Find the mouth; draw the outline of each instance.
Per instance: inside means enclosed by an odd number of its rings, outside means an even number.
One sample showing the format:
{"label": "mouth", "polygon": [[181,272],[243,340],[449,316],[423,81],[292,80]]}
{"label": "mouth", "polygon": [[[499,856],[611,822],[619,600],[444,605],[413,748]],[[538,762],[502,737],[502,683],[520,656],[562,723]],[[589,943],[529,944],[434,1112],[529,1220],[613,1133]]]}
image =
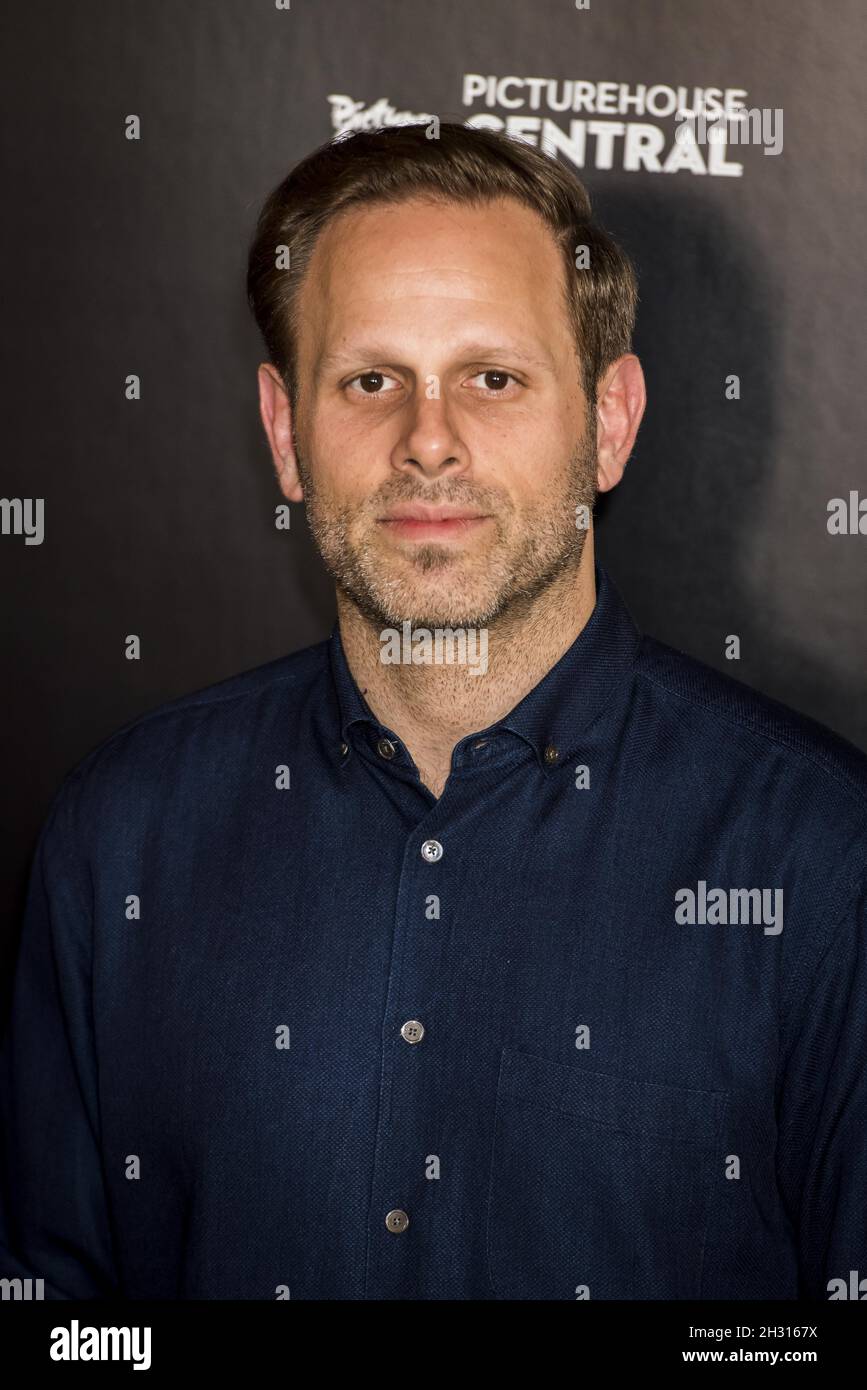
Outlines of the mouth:
{"label": "mouth", "polygon": [[391,534],[412,539],[444,539],[448,537],[466,535],[491,520],[490,516],[454,507],[427,507],[419,505],[411,505],[397,508],[378,520],[378,524]]}

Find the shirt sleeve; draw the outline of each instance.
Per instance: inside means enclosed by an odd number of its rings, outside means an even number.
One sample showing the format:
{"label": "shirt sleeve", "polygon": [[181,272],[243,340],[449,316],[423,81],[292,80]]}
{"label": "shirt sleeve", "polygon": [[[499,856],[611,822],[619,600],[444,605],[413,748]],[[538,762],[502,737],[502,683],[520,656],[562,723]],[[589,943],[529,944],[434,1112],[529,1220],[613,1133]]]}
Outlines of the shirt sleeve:
{"label": "shirt sleeve", "polygon": [[99,1137],[99,1103],[91,1001],[92,895],[70,842],[69,780],[58,793],[39,838],[31,872],[8,1026],[0,1055],[0,1277],[44,1280],[45,1299],[87,1299],[118,1296]]}
{"label": "shirt sleeve", "polygon": [[778,1182],[797,1237],[799,1260],[799,1298],[828,1301],[832,1279],[850,1284],[850,1271],[858,1271],[857,1279],[867,1279],[867,909],[863,882],[858,887],[820,960],[800,983],[800,998],[784,1032],[786,1047],[778,1092]]}

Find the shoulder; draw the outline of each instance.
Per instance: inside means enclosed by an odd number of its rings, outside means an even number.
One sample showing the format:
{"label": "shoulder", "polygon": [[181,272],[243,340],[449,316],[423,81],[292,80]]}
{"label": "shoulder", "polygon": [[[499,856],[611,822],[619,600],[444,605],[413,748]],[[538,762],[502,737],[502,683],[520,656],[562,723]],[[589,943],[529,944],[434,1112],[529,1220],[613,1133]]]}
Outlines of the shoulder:
{"label": "shoulder", "polygon": [[270,729],[291,730],[311,704],[321,699],[322,679],[328,665],[328,640],[324,641],[164,703],[128,722],[94,747],[67,773],[57,797],[83,811],[112,803],[115,792],[129,806],[132,789],[158,791],[182,786],[184,770],[200,778],[209,766],[225,768],[256,756],[256,741]]}
{"label": "shoulder", "polygon": [[635,674],[657,706],[664,705],[687,736],[701,742],[717,766],[749,763],[757,768],[772,766],[778,778],[822,789],[825,796],[850,808],[852,815],[863,818],[867,810],[867,755],[849,741],[819,722],[680,651],[645,635],[641,640],[636,657]]}

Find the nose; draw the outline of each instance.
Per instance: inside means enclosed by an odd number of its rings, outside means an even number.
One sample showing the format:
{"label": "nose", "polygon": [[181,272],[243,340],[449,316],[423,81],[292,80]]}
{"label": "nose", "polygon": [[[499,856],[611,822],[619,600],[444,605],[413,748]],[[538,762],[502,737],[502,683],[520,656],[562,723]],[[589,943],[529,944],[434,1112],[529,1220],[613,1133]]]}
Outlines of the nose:
{"label": "nose", "polygon": [[419,474],[432,478],[446,474],[450,476],[464,472],[470,464],[469,453],[458,431],[446,401],[442,397],[431,398],[423,390],[407,408],[405,427],[395,445],[392,456],[393,466],[400,472]]}

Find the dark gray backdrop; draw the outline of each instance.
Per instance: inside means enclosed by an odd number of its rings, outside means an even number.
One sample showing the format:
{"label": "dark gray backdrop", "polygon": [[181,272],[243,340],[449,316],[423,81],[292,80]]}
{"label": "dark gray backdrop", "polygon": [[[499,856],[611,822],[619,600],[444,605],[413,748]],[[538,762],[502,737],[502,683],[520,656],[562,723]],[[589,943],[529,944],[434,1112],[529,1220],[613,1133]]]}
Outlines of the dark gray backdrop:
{"label": "dark gray backdrop", "polygon": [[[246,246],[260,200],[298,158],[333,135],[331,95],[465,120],[487,110],[462,104],[465,73],[742,89],[746,106],[784,111],[784,150],[773,157],[754,147],[728,152],[744,166],[740,177],[624,170],[620,140],[610,169],[580,168],[602,220],[636,258],[642,289],[636,345],[649,383],[649,407],[624,483],[601,509],[599,552],[646,630],[804,711],[867,748],[865,537],[828,535],[828,500],[863,487],[865,180],[861,103],[867,59],[864,0],[753,0],[721,6],[713,0],[595,0],[582,12],[569,0],[294,0],[282,11],[270,0],[43,0],[7,10],[3,102],[5,336],[3,496],[45,498],[45,542],[0,535],[4,627],[3,900],[9,911],[2,964],[10,965],[33,838],[63,773],[122,723],[159,703],[323,638],[333,622],[333,596],[297,506],[289,535],[273,529],[277,493],[256,412],[255,369],[262,353],[242,295]],[[142,660],[124,660],[126,634],[142,637]],[[741,378],[741,400],[726,401],[723,383],[732,372]],[[141,375],[142,400],[125,400],[127,374]],[[741,661],[725,660],[725,636],[741,636]],[[673,145],[674,119],[627,116],[657,125]],[[124,138],[127,115],[141,117],[141,140]],[[571,113],[539,112],[567,130]],[[493,106],[493,117],[533,113]]]}

